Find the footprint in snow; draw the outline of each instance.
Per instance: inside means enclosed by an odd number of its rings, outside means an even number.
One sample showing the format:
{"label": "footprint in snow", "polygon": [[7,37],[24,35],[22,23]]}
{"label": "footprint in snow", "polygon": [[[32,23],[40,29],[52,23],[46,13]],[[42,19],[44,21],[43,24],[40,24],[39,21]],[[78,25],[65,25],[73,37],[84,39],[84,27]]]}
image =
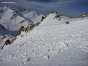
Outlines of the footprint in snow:
{"label": "footprint in snow", "polygon": [[28,59],[27,57],[25,61],[28,62],[30,61],[30,57],[28,57]]}
{"label": "footprint in snow", "polygon": [[1,62],[4,60],[0,59],[0,63]]}
{"label": "footprint in snow", "polygon": [[17,66],[21,66],[21,65],[25,64],[30,61],[30,57],[29,57],[24,60],[26,61],[20,62],[22,63],[17,65]]}
{"label": "footprint in snow", "polygon": [[49,58],[50,60],[50,55],[46,56],[43,57],[48,60]]}

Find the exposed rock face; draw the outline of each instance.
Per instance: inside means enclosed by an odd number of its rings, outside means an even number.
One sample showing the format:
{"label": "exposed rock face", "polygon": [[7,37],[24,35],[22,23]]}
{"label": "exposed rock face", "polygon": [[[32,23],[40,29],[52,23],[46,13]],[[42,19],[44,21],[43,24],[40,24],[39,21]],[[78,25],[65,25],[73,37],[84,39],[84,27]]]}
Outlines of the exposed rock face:
{"label": "exposed rock face", "polygon": [[35,26],[34,25],[30,27],[30,30],[32,30]]}
{"label": "exposed rock face", "polygon": [[81,18],[88,17],[88,13],[86,14],[84,14],[77,17],[77,18]]}
{"label": "exposed rock face", "polygon": [[7,45],[12,43],[8,40],[7,40],[4,45]]}
{"label": "exposed rock face", "polygon": [[51,11],[51,14],[55,12],[53,11]]}
{"label": "exposed rock face", "polygon": [[25,32],[29,29],[28,28],[24,28],[24,26],[21,26],[17,33],[15,37],[11,42],[12,43],[15,41],[17,36],[21,34],[22,31],[26,31]]}
{"label": "exposed rock face", "polygon": [[57,15],[56,14],[55,18],[59,18],[61,16]]}
{"label": "exposed rock face", "polygon": [[40,22],[37,23],[29,28],[29,31],[33,29],[35,26],[39,26]]}
{"label": "exposed rock face", "polygon": [[16,40],[16,36],[12,41],[11,44]]}
{"label": "exposed rock face", "polygon": [[39,22],[35,24],[35,26],[39,26],[40,22]]}
{"label": "exposed rock face", "polygon": [[48,15],[49,17],[49,14],[57,13],[56,14],[58,13],[56,12],[52,11],[45,16],[43,16],[41,21],[43,21]]}
{"label": "exposed rock face", "polygon": [[[27,28],[24,28],[24,26],[21,26],[20,29],[18,31],[14,39],[11,42],[8,40],[5,42],[4,46],[2,47],[2,50],[5,45],[7,45],[13,43],[16,40],[16,37],[21,34],[22,31],[24,31],[27,32],[33,30],[34,27],[39,26],[41,23],[50,13],[47,14],[46,16],[42,16],[41,22],[39,22],[34,25],[31,26],[30,28],[27,27]],[[51,11],[51,15],[52,13],[56,13],[54,11]],[[56,17],[55,18],[58,18],[59,17],[59,15],[56,15]],[[57,12],[56,12],[57,13]]]}
{"label": "exposed rock face", "polygon": [[1,49],[3,49],[5,45],[11,44],[12,43],[8,40],[10,39],[6,40],[4,44]]}
{"label": "exposed rock face", "polygon": [[57,15],[57,12],[53,11],[49,12],[52,14],[52,13],[56,13]]}
{"label": "exposed rock face", "polygon": [[[47,14],[47,15],[42,17],[41,21],[42,21],[48,16],[50,15],[48,14],[52,14],[56,12],[52,11],[51,12]],[[56,13],[57,15],[57,12]]]}
{"label": "exposed rock face", "polygon": [[17,36],[21,34],[21,32],[25,30],[24,27],[25,26],[21,26],[16,35]]}
{"label": "exposed rock face", "polygon": [[[39,26],[40,22],[36,23],[34,26],[33,24],[30,28],[26,27],[28,28],[24,28],[24,26],[21,26],[16,35],[16,36],[20,35],[22,31],[28,32],[28,31],[32,30],[35,26]],[[42,17],[42,21],[44,18],[45,17]]]}
{"label": "exposed rock face", "polygon": [[57,15],[57,12],[56,13]]}
{"label": "exposed rock face", "polygon": [[8,40],[6,41],[4,45],[3,45],[1,49],[3,49],[5,45],[11,44],[12,43],[16,40],[16,36],[20,35],[22,31],[26,31],[24,32],[31,31],[35,26],[39,26],[40,22],[37,23],[29,28],[27,27],[28,28],[24,28],[24,26],[21,26],[17,33],[15,37],[11,42]]}
{"label": "exposed rock face", "polygon": [[57,15],[52,19],[59,18],[58,20],[61,20],[62,16],[61,18],[62,15],[58,15],[56,12]]}
{"label": "exposed rock face", "polygon": [[41,20],[42,22],[45,18],[43,15]]}
{"label": "exposed rock face", "polygon": [[49,14],[49,13],[44,17],[46,18]]}
{"label": "exposed rock face", "polygon": [[25,32],[28,32],[29,28],[27,28],[29,27],[25,28]]}
{"label": "exposed rock face", "polygon": [[[28,32],[28,31],[32,30],[35,26],[39,26],[40,22],[36,23],[34,26],[33,24],[30,28],[26,27],[28,28],[24,28],[24,26],[21,26],[16,35],[16,36],[20,35],[22,31]],[[43,16],[42,21],[44,18]],[[13,39],[13,41],[14,41],[14,40]]]}

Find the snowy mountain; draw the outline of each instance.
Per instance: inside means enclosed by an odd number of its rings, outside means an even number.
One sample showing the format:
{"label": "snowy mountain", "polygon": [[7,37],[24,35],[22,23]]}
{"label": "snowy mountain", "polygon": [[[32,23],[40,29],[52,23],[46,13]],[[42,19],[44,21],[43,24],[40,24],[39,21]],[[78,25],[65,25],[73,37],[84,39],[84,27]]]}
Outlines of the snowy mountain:
{"label": "snowy mountain", "polygon": [[[9,8],[10,7],[4,6],[4,7],[0,7],[0,24],[2,24],[5,28],[7,28],[8,30],[18,30],[21,26],[24,26],[25,28],[31,25],[31,24],[33,24],[33,21],[34,21],[34,23],[37,22],[37,21],[40,22],[43,15],[41,14],[39,15],[34,11],[25,10],[26,9],[18,8],[18,9]],[[38,20],[36,21],[36,20]],[[39,18],[38,18],[39,17]],[[35,21],[34,20],[35,20]]]}
{"label": "snowy mountain", "polygon": [[[29,32],[20,32],[22,33],[18,36],[17,36],[15,41],[10,45],[5,46],[0,52],[0,65],[5,66],[88,66],[88,58],[87,60],[88,54],[88,36],[88,19],[87,17],[83,18],[71,18],[64,16],[59,15],[55,13],[49,13],[48,15],[44,17],[42,21],[38,23],[38,25],[33,26],[33,29],[28,31]],[[67,21],[69,21],[69,24],[66,24]]]}
{"label": "snowy mountain", "polygon": [[[18,7],[20,8],[11,8],[6,6],[2,6],[1,8],[0,6],[0,46],[4,45],[5,41],[9,39],[11,42],[13,40],[12,37],[14,38],[21,26],[25,26],[23,27],[25,28],[29,27],[38,22],[40,22],[43,15],[42,14],[38,15],[35,11],[31,11],[27,10],[24,8]],[[9,38],[6,37],[7,35],[8,37]],[[6,38],[1,38],[4,37]],[[10,37],[11,35],[11,39]]]}

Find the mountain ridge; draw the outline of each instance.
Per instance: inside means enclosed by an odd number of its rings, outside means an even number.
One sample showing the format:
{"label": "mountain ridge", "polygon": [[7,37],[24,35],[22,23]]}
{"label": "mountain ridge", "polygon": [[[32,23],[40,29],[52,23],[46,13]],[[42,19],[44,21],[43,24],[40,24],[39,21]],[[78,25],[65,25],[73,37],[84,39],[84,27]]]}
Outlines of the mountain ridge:
{"label": "mountain ridge", "polygon": [[[87,59],[84,59],[87,57],[86,54],[88,51],[87,47],[88,45],[88,37],[87,39],[88,33],[88,18],[69,18],[65,16],[60,16],[61,20],[57,20],[60,18],[56,18],[54,17],[58,15],[55,13],[49,13],[49,14],[46,18],[41,21],[38,26],[34,26],[34,28],[30,31],[27,32],[23,31],[22,31],[20,35],[17,36],[15,41],[10,45],[5,46],[1,52],[0,50],[0,59],[2,60],[1,63],[4,66],[12,65],[15,66],[30,66],[37,66],[35,65],[42,66],[59,66],[57,65],[64,66],[73,66],[88,65],[87,63]],[[64,23],[68,20],[69,22],[69,24]]]}

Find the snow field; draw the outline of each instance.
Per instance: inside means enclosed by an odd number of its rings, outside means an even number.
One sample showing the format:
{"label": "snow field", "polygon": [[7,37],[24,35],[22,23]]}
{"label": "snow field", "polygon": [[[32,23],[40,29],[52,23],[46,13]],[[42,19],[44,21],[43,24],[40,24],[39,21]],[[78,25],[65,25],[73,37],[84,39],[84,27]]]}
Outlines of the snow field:
{"label": "snow field", "polygon": [[[88,55],[88,28],[87,30],[88,26],[88,19],[83,20],[79,20],[70,22],[70,24],[65,24],[65,22],[60,23],[55,19],[52,18],[55,17],[55,14],[51,14],[37,27],[36,27],[32,30],[26,33],[27,32],[22,32],[21,35],[17,36],[17,38],[14,42],[13,44],[3,47],[5,48],[1,51],[0,52],[0,57],[1,61],[0,65],[5,66],[13,65],[14,66],[30,66],[28,65],[33,66],[87,66],[88,64],[87,53]],[[21,36],[22,34],[23,36],[23,37]]]}

